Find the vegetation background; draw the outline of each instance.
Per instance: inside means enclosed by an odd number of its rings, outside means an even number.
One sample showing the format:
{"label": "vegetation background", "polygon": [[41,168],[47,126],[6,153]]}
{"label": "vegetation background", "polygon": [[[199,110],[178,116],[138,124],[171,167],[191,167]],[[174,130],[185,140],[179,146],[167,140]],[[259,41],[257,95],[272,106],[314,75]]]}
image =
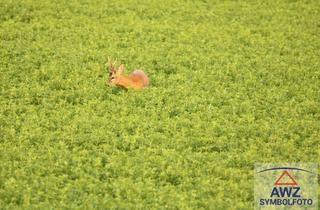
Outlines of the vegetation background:
{"label": "vegetation background", "polygon": [[[7,209],[253,209],[253,165],[258,162],[311,162],[320,163],[319,137],[320,133],[320,69],[320,0],[241,1],[192,0],[148,0],[144,1],[132,0],[0,0],[0,91],[0,209]],[[126,64],[126,73],[141,67],[150,77],[152,86],[142,91],[124,91],[106,87],[107,71],[105,64],[108,55]]]}

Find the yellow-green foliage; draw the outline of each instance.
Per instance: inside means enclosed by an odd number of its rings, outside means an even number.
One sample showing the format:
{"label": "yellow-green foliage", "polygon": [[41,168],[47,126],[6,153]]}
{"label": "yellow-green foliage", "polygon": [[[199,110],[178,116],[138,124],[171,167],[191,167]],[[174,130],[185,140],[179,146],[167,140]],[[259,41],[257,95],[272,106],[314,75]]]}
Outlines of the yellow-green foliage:
{"label": "yellow-green foliage", "polygon": [[[320,98],[319,94],[320,70],[320,5],[318,0],[306,1],[217,1],[213,0],[191,1],[149,0],[145,1],[129,0],[54,0],[0,0],[0,91],[0,209],[59,209],[63,208],[100,209],[253,209],[253,165],[257,162],[320,162],[319,145]],[[127,73],[136,68],[144,69],[151,79],[151,87],[142,91],[112,89],[106,86],[107,72],[105,65],[107,56],[120,59],[126,66]]]}

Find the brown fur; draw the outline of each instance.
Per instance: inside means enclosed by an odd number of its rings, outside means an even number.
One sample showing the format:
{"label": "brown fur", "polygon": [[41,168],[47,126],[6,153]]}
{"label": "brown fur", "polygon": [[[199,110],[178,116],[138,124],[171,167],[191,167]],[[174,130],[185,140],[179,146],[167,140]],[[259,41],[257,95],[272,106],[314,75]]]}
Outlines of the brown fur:
{"label": "brown fur", "polygon": [[124,89],[131,89],[129,88],[136,89],[142,89],[148,86],[149,84],[149,79],[145,73],[141,70],[136,70],[131,74],[127,76],[122,75],[122,74],[124,70],[124,64],[121,64],[117,70],[115,66],[115,62],[112,64],[109,59],[109,78],[107,82],[109,86],[116,86],[120,87]]}

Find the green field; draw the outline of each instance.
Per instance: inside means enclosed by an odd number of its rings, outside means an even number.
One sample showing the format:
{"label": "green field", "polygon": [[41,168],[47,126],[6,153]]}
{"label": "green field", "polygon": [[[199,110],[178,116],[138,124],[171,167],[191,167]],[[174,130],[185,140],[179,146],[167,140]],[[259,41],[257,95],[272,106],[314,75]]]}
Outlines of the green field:
{"label": "green field", "polygon": [[[145,1],[129,0],[74,0],[68,1],[0,0],[0,209],[244,209],[253,209],[254,163],[320,162],[320,1],[315,0],[309,1],[233,1],[149,0]],[[143,91],[123,90],[106,86],[107,69],[105,64],[108,56],[115,58],[126,64],[126,74],[137,68],[143,69],[150,76],[151,86]]]}

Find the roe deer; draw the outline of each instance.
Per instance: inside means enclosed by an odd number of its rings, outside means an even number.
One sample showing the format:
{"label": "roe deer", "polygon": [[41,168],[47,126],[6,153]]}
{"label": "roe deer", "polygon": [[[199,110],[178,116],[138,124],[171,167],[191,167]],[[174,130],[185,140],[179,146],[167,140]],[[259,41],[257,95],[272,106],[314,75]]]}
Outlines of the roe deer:
{"label": "roe deer", "polygon": [[145,73],[141,70],[137,70],[133,71],[130,75],[126,76],[122,75],[122,74],[124,70],[124,64],[121,64],[118,69],[115,67],[116,61],[112,63],[110,59],[108,57],[109,71],[109,78],[107,82],[108,86],[117,86],[124,89],[128,89],[130,88],[137,89],[141,89],[149,85],[149,79]]}

